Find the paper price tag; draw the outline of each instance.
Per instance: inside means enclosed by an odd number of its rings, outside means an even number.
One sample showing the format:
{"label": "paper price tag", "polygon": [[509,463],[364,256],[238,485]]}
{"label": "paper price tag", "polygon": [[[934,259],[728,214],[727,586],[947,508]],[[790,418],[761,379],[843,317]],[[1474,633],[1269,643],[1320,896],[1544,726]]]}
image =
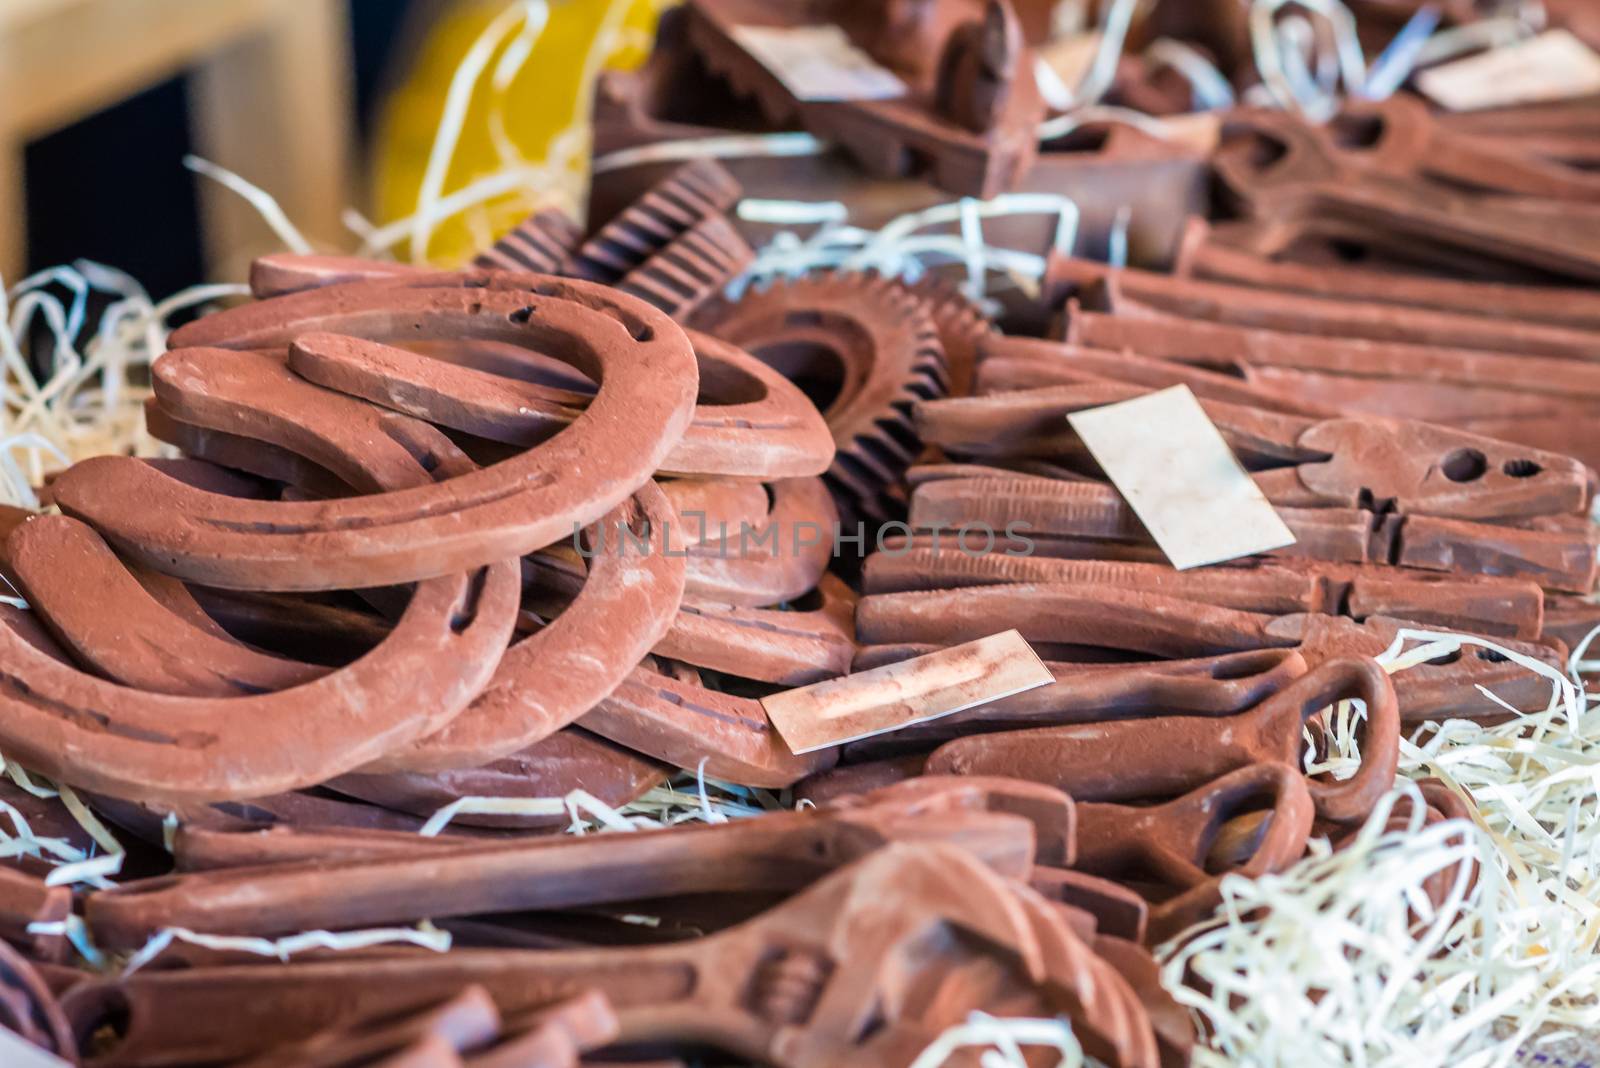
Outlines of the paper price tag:
{"label": "paper price tag", "polygon": [[1555,29],[1523,41],[1423,71],[1417,75],[1418,88],[1437,103],[1453,111],[1467,111],[1572,98],[1600,93],[1600,55],[1567,30]]}
{"label": "paper price tag", "polygon": [[8,1030],[0,1027],[0,1063],[10,1068],[70,1068],[68,1062],[41,1049],[25,1041]]}
{"label": "paper price tag", "polygon": [[849,101],[894,99],[909,92],[904,82],[852,43],[842,29],[832,24],[800,27],[738,26],[731,33],[736,42],[784,84],[791,94],[801,101]]}
{"label": "paper price tag", "polygon": [[915,658],[765,697],[760,701],[770,720],[792,752],[800,754],[887,732],[954,713],[1053,682],[1055,678],[1023,637],[1014,629]]}
{"label": "paper price tag", "polygon": [[1293,544],[1295,538],[1235,456],[1187,386],[1177,386],[1126,401],[1068,415],[1071,426],[1172,563],[1179,570],[1233,559]]}
{"label": "paper price tag", "polygon": [[1069,110],[1074,104],[1073,89],[1082,83],[1091,66],[1100,46],[1101,36],[1098,32],[1062,36],[1047,42],[1037,49],[1036,79],[1040,90],[1049,105],[1058,110]]}

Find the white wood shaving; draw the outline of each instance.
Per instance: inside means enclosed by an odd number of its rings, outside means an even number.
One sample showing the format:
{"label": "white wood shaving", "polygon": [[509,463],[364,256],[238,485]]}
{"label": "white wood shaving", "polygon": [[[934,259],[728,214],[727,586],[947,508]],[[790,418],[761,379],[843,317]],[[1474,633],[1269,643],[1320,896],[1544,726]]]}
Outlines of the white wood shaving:
{"label": "white wood shaving", "polygon": [[1546,24],[1541,5],[1525,5],[1539,10],[1536,18],[1526,15],[1501,16],[1474,21],[1436,32],[1424,45],[1417,56],[1417,67],[1436,65],[1469,53],[1511,45],[1535,35]]}
{"label": "white wood shaving", "polygon": [[[1428,725],[1401,743],[1401,772],[1411,778],[1436,777],[1475,800],[1478,822],[1451,821],[1422,829],[1415,804],[1408,829],[1388,833],[1383,828],[1397,799],[1415,790],[1407,781],[1381,805],[1350,847],[1337,853],[1318,842],[1312,856],[1281,876],[1225,880],[1222,912],[1162,948],[1167,989],[1198,1015],[1213,1038],[1195,1062],[1204,1065],[1406,1068],[1485,1068],[1512,1063],[1518,1049],[1534,1034],[1559,1036],[1600,1026],[1600,720],[1600,709],[1573,679],[1484,639],[1427,631],[1404,631],[1379,660],[1393,673],[1462,648],[1489,650],[1550,679],[1553,696],[1547,709],[1492,728],[1461,719]],[[1358,715],[1349,709],[1330,730],[1331,761],[1349,758]],[[1422,891],[1424,881],[1450,872],[1447,901],[1435,911]],[[1467,887],[1464,862],[1476,862],[1478,884]],[[1200,979],[1203,990],[1183,983],[1186,973]]]}
{"label": "white wood shaving", "polygon": [[82,884],[98,889],[112,888],[109,877],[120,872],[125,858],[125,849],[104,824],[68,786],[53,787],[34,782],[22,768],[0,756],[6,776],[40,799],[59,799],[69,814],[91,838],[93,845],[90,850],[80,849],[64,839],[37,835],[23,813],[7,802],[0,801],[0,814],[9,818],[15,833],[8,833],[0,827],[0,858],[28,856],[53,864],[44,881],[48,886]]}
{"label": "white wood shaving", "polygon": [[988,244],[982,225],[985,219],[1023,214],[1040,214],[1056,217],[1050,247],[1069,254],[1076,244],[1080,215],[1077,205],[1070,198],[1056,194],[1016,193],[985,200],[968,197],[897,216],[877,231],[854,226],[837,219],[830,202],[762,201],[755,210],[769,217],[821,217],[826,220],[807,238],[789,230],[779,231],[757,254],[750,267],[729,285],[728,294],[735,298],[751,285],[761,286],[781,277],[798,277],[818,269],[869,270],[914,281],[941,265],[961,265],[967,276],[962,288],[967,298],[983,303],[999,279],[1035,295],[1047,264],[1043,255]]}
{"label": "white wood shaving", "polygon": [[590,172],[598,174],[648,163],[692,160],[700,158],[748,158],[769,157],[784,158],[820,155],[830,150],[830,144],[808,133],[800,132],[781,132],[765,134],[739,134],[670,141],[617,150],[595,159]]}
{"label": "white wood shaving", "polygon": [[1080,1045],[1066,1020],[994,1017],[981,1012],[973,1012],[966,1022],[948,1029],[918,1055],[909,1068],[941,1068],[961,1050],[984,1050],[979,1059],[980,1068],[1029,1068],[1030,1062],[1023,1054],[1024,1047],[1037,1047],[1055,1050],[1061,1053],[1053,1068],[1080,1068],[1087,1063]]}
{"label": "white wood shaving", "polygon": [[1320,80],[1305,67],[1305,52],[1316,49],[1319,37],[1302,15],[1278,20],[1279,10],[1292,5],[1317,15],[1331,32],[1334,48],[1319,65],[1332,70],[1349,95],[1360,95],[1367,78],[1367,66],[1356,31],[1354,14],[1339,0],[1253,0],[1249,14],[1249,27],[1255,64],[1268,94],[1277,107],[1302,113],[1314,121],[1324,121],[1337,112],[1338,98],[1325,78]]}
{"label": "white wood shaving", "polygon": [[1057,94],[1064,108],[1093,105],[1110,89],[1115,78],[1118,62],[1123,52],[1127,35],[1136,11],[1142,5],[1142,0],[1113,0],[1103,11],[1095,54],[1076,86],[1063,86],[1057,76],[1056,83],[1065,95]]}
{"label": "white wood shaving", "polygon": [[247,200],[289,250],[298,254],[311,254],[313,247],[288,217],[276,200],[267,193],[230,170],[191,153],[183,158],[183,164],[188,169],[218,182]]}
{"label": "white wood shaving", "polygon": [[580,789],[561,797],[523,798],[471,796],[458,799],[435,812],[417,833],[430,837],[436,836],[459,814],[482,814],[536,816],[568,815],[568,834],[583,834],[598,830],[625,832],[644,829],[659,829],[689,822],[719,823],[789,808],[785,798],[768,792],[703,778],[703,772],[695,777],[693,790],[686,792],[673,783],[653,788],[634,801],[617,808]]}
{"label": "white wood shaving", "polygon": [[442,953],[451,947],[451,934],[424,922],[413,928],[379,928],[342,932],[315,930],[276,939],[198,933],[183,927],[163,928],[149,939],[144,946],[127,959],[121,973],[125,977],[146,965],[177,940],[213,950],[245,952],[287,961],[293,955],[313,949],[344,951],[366,948],[382,944],[411,944]]}
{"label": "white wood shaving", "polygon": [[[156,455],[171,451],[145,433],[141,406],[149,393],[147,367],[164,351],[169,319],[182,309],[249,292],[245,286],[195,286],[157,303],[129,276],[103,265],[81,262],[36,273],[0,294],[0,502],[32,509],[40,505],[34,488],[48,474],[82,458],[106,453]],[[113,298],[95,323],[87,312],[89,296],[97,294]],[[36,363],[48,369],[42,379],[33,373]]]}
{"label": "white wood shaving", "polygon": [[1202,110],[1218,110],[1232,107],[1237,99],[1231,84],[1211,60],[1192,44],[1175,38],[1159,38],[1146,47],[1143,56],[1148,62],[1169,67],[1184,77],[1190,84],[1195,98]]}

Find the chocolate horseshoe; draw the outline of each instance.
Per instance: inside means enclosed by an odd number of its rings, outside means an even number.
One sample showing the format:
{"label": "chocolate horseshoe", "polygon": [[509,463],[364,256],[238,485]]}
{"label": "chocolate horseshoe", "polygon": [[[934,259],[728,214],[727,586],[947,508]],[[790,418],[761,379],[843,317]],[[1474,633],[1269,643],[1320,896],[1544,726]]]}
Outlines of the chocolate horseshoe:
{"label": "chocolate horseshoe", "polygon": [[[665,540],[676,516],[664,494],[649,481],[592,529],[608,547],[591,551],[587,577],[557,621],[505,650],[490,682],[448,729],[386,754],[362,771],[436,771],[477,766],[522,751],[573,720],[614,689],[630,666],[666,633],[682,591],[684,561],[667,553]],[[458,477],[474,468],[470,461],[431,425],[304,381],[270,355],[195,347],[171,353],[158,364],[158,396],[186,417],[243,426],[262,441],[318,462],[353,484],[394,492],[426,484],[435,476]],[[595,654],[598,635],[604,635],[605,657]]]}
{"label": "chocolate horseshoe", "polygon": [[66,516],[41,515],[17,527],[4,546],[9,568],[33,611],[78,660],[112,681],[147,692],[200,697],[231,697],[287,689],[328,673],[324,668],[262,653],[212,628],[206,628],[175,612],[141,585],[90,527]]}
{"label": "chocolate horseshoe", "polygon": [[823,481],[816,478],[785,479],[771,485],[771,508],[762,523],[730,532],[727,537],[686,547],[686,593],[735,606],[765,607],[799,597],[817,586],[831,558],[839,515]]}
{"label": "chocolate horseshoe", "polygon": [[[310,381],[437,424],[499,442],[528,447],[547,440],[577,417],[589,400],[584,395],[442,361],[389,345],[346,336],[316,333],[299,336],[290,348],[289,366]],[[769,367],[734,346],[705,334],[689,334],[701,370],[700,391],[703,397],[683,437],[661,463],[661,473],[701,477],[784,478],[821,474],[833,458],[833,444],[821,415],[798,388]]]}
{"label": "chocolate horseshoe", "polygon": [[665,457],[691,419],[697,376],[691,346],[681,330],[659,311],[603,287],[558,279],[497,289],[491,274],[482,287],[418,289],[375,283],[330,287],[229,310],[186,327],[191,341],[221,340],[233,347],[269,347],[314,330],[419,339],[464,337],[529,345],[568,359],[602,382],[600,390],[572,426],[543,446],[473,473],[412,489],[363,497],[311,502],[239,502],[196,491],[127,457],[102,457],[74,466],[56,480],[55,499],[64,511],[88,522],[138,561],[186,579],[226,588],[305,590],[371,587],[446,575],[531,552],[598,518],[632,494]]}
{"label": "chocolate horseshoe", "polygon": [[444,726],[488,683],[498,654],[510,636],[520,588],[514,567],[498,564],[478,573],[449,576],[419,584],[399,622],[380,646],[347,667],[277,693],[222,699],[143,693],[89,676],[39,651],[9,626],[0,628],[0,748],[28,766],[69,784],[128,799],[185,801],[259,797],[319,783]]}

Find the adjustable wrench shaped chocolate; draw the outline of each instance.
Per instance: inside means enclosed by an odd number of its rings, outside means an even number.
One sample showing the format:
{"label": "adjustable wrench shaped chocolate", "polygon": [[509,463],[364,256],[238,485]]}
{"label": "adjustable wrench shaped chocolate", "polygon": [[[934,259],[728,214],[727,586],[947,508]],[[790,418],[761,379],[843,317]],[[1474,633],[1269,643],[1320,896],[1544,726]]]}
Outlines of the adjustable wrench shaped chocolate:
{"label": "adjustable wrench shaped chocolate", "polygon": [[1349,658],[1326,662],[1254,708],[1228,717],[1167,716],[984,735],[952,741],[934,752],[925,766],[929,774],[977,774],[1021,777],[1057,786],[1081,801],[1119,801],[1169,798],[1196,788],[1238,768],[1259,763],[1278,763],[1299,771],[1304,722],[1342,699],[1361,699],[1367,714],[1361,733],[1362,766],[1352,777],[1338,781],[1306,780],[1318,816],[1343,824],[1359,821],[1393,782],[1398,764],[1399,708],[1389,677],[1373,659]]}
{"label": "adjustable wrench shaped chocolate", "polygon": [[[158,1048],[169,1065],[224,1062],[261,1048],[263,1028],[240,1027],[237,1006],[254,1005],[270,1020],[271,1044],[365,1016],[396,1013],[432,1004],[474,982],[484,986],[505,1016],[533,1009],[589,987],[601,990],[617,1009],[621,1042],[693,1041],[784,1068],[823,1068],[844,1063],[899,1068],[942,1029],[1002,996],[1009,1012],[1037,1016],[1065,1012],[1087,1047],[1114,1066],[1156,1068],[1158,1056],[1148,1020],[1127,983],[1063,926],[1048,922],[1049,906],[1019,884],[1009,883],[959,848],[928,844],[891,844],[743,925],[691,942],[636,948],[562,951],[460,950],[447,954],[143,972],[122,980],[81,986],[68,995],[65,1009],[83,1033],[93,1032],[109,1011],[125,1017],[119,1041],[87,1064],[95,1068],[137,1064]],[[945,976],[947,983],[909,983],[909,976]],[[987,980],[973,984],[959,981],[969,967]]]}
{"label": "adjustable wrench shaped chocolate", "polygon": [[[1174,800],[1156,806],[1138,807],[1106,803],[1080,803],[1079,855],[1074,869],[1110,879],[1132,876],[1143,882],[1154,878],[1172,892],[1151,905],[1147,938],[1152,945],[1166,940],[1211,913],[1220,899],[1220,881],[1227,873],[1254,877],[1283,870],[1303,856],[1313,823],[1315,806],[1305,780],[1296,770],[1279,763],[1248,764]],[[1207,860],[1225,825],[1248,815],[1266,815],[1265,824],[1246,856],[1217,870]],[[1263,810],[1254,807],[1264,802],[1270,807]]]}

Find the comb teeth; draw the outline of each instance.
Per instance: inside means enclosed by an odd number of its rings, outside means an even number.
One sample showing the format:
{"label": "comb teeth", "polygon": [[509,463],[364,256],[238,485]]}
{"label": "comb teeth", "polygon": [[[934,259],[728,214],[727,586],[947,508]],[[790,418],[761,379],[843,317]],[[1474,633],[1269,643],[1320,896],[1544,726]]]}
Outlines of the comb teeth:
{"label": "comb teeth", "polygon": [[704,217],[625,276],[618,284],[618,288],[653,304],[675,318],[681,318],[724,287],[754,259],[754,253],[725,215],[717,214]]}
{"label": "comb teeth", "polygon": [[849,517],[879,522],[904,516],[905,500],[899,482],[922,448],[913,415],[917,402],[944,397],[948,391],[948,370],[928,301],[895,281],[870,273],[820,273],[797,279],[777,279],[763,288],[750,288],[737,301],[719,301],[699,315],[695,324],[746,348],[758,348],[789,330],[770,326],[795,310],[814,309],[821,318],[809,330],[835,336],[841,358],[852,364],[844,377],[849,387],[825,412],[837,445],[836,460],[824,478]]}
{"label": "comb teeth", "polygon": [[473,265],[485,268],[550,274],[558,271],[578,242],[582,231],[559,209],[544,209],[531,215],[521,224],[474,258]]}
{"label": "comb teeth", "polygon": [[743,188],[726,168],[712,160],[694,160],[682,165],[618,215],[578,249],[565,266],[564,273],[614,285],[709,217],[721,216],[739,200]]}

